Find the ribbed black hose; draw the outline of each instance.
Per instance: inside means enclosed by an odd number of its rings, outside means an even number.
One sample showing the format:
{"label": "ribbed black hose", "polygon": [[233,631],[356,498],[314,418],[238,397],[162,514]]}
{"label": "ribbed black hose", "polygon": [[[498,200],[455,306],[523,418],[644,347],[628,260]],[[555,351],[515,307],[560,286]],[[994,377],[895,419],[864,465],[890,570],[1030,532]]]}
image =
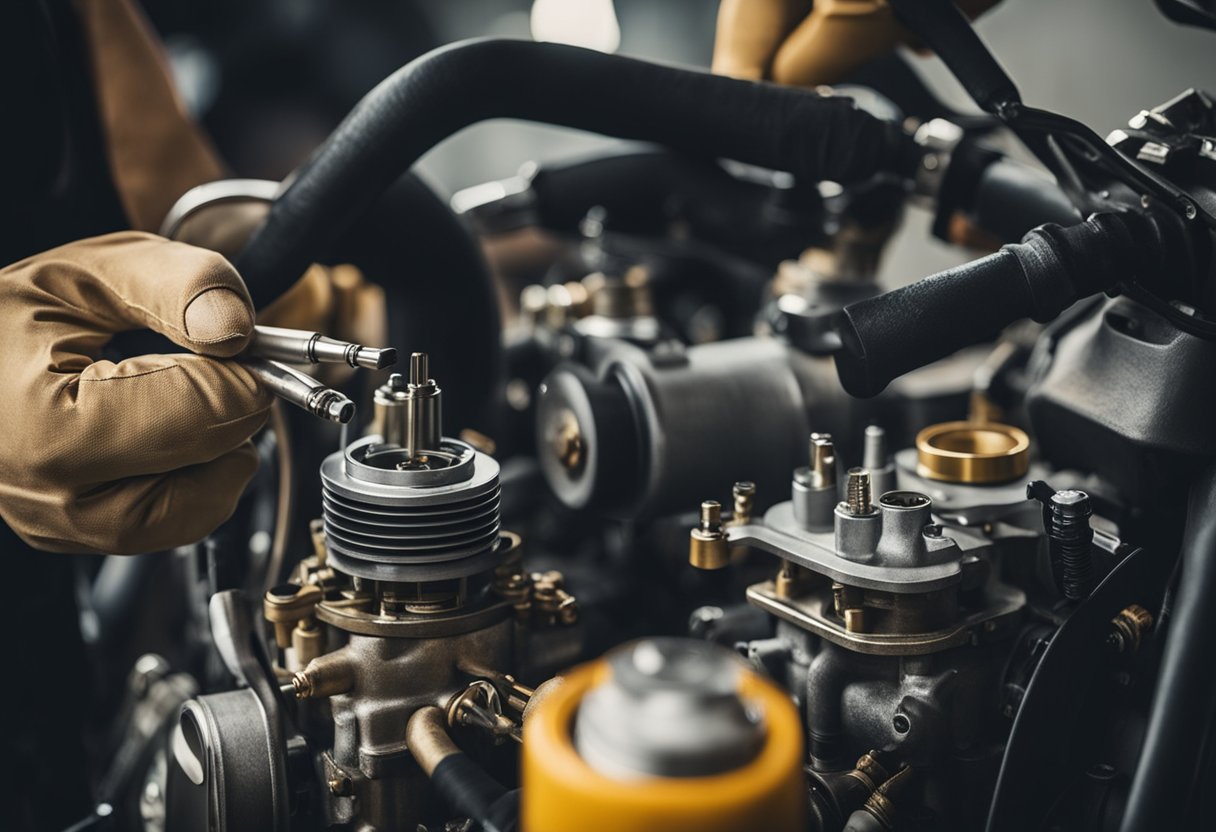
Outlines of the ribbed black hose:
{"label": "ribbed black hose", "polygon": [[514,118],[571,127],[623,138],[654,141],[694,155],[728,158],[793,173],[814,180],[859,181],[881,170],[910,173],[917,154],[902,130],[854,108],[849,99],[825,98],[806,90],[742,81],[561,45],[518,41],[480,40],[459,43],[435,50],[403,67],[369,93],[296,176],[236,262],[258,306],[281,293],[313,261],[325,261],[328,250],[391,182],[438,142],[472,123],[491,118]]}
{"label": "ribbed black hose", "polygon": [[1067,228],[1047,224],[1029,233],[1022,243],[1007,245],[993,254],[883,294],[848,305],[842,311],[836,325],[843,345],[834,358],[844,390],[857,397],[871,397],[882,391],[894,378],[947,356],[960,349],[995,337],[1002,328],[1022,318],[1048,322],[1077,300],[1102,292],[1142,274],[1153,275],[1165,270],[1169,246],[1163,241],[1161,228],[1146,215],[1130,212],[1093,215],[1084,222]]}
{"label": "ribbed black hose", "polygon": [[508,832],[516,828],[518,821],[518,794],[509,792],[481,767],[464,753],[454,753],[440,761],[431,775],[431,782],[445,803],[454,811],[473,820],[480,832]]}
{"label": "ribbed black hose", "polygon": [[1122,832],[1139,832],[1167,828],[1191,828],[1183,822],[1199,779],[1204,750],[1210,737],[1216,698],[1216,556],[1216,465],[1198,476],[1191,488],[1181,555],[1181,573],[1147,732],[1121,826]]}

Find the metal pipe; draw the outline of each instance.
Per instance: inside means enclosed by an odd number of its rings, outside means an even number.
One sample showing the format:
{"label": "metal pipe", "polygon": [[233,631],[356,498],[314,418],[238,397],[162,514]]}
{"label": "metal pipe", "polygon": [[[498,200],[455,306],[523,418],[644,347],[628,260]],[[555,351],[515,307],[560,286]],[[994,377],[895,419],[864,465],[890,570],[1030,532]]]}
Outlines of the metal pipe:
{"label": "metal pipe", "polygon": [[354,417],[355,403],[341,393],[328,387],[306,374],[275,361],[251,357],[240,359],[240,363],[252,372],[261,384],[276,396],[318,417],[343,424],[347,423]]}
{"label": "metal pipe", "polygon": [[383,369],[396,363],[397,354],[394,348],[373,348],[332,338],[313,331],[257,325],[255,329],[255,336],[247,351],[250,356],[298,364],[311,364],[332,363],[371,369]]}
{"label": "metal pipe", "polygon": [[445,711],[435,706],[426,706],[416,711],[407,722],[406,733],[407,747],[429,779],[437,767],[445,758],[461,753],[459,748],[451,739],[447,732],[447,719]]}

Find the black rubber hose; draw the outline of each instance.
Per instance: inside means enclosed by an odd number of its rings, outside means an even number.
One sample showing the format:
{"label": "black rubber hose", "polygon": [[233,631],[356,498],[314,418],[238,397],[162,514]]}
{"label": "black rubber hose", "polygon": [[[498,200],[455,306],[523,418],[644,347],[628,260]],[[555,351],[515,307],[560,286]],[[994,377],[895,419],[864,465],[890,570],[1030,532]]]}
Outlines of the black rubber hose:
{"label": "black rubber hose", "polygon": [[1096,214],[1084,223],[1065,228],[1048,224],[1033,231],[1021,243],[1007,245],[994,254],[872,298],[845,306],[837,322],[842,347],[835,355],[837,372],[846,391],[857,397],[870,397],[882,391],[894,378],[945,357],[967,346],[991,340],[1007,325],[1024,318],[1047,322],[1079,299],[1105,291],[1140,274],[1151,274],[1162,265],[1165,249],[1156,224],[1144,214]]}
{"label": "black rubber hose", "polygon": [[881,170],[909,174],[916,163],[917,150],[899,128],[856,109],[850,99],[825,97],[808,90],[731,79],[562,45],[519,41],[479,40],[442,47],[404,66],[369,93],[297,174],[235,263],[259,306],[282,293],[311,262],[325,262],[331,246],[355,223],[383,190],[436,143],[474,122],[499,117],[550,123],[625,138],[657,142],[691,154],[728,158],[793,173],[811,180],[860,181]]}
{"label": "black rubber hose", "polygon": [[1003,243],[1018,243],[1032,229],[1047,222],[1068,226],[1078,224],[1084,218],[1061,188],[1039,169],[1009,158],[976,142],[964,142],[955,149],[938,194],[933,234],[949,242],[951,222],[957,212],[964,212],[974,224]]}
{"label": "black rubber hose", "polygon": [[1084,218],[1055,182],[1035,168],[1009,159],[1001,159],[988,166],[977,180],[972,206],[972,216],[977,225],[1005,242],[1017,241],[1036,226],[1047,223],[1073,226]]}
{"label": "black rubber hose", "polygon": [[483,832],[507,832],[517,826],[517,802],[506,789],[464,753],[458,752],[442,759],[431,774],[431,782],[448,807],[463,816],[471,818]]}
{"label": "black rubber hose", "polygon": [[1124,832],[1143,832],[1168,826],[1167,819],[1185,819],[1201,772],[1202,756],[1211,733],[1216,696],[1216,607],[1211,602],[1216,594],[1216,471],[1214,465],[1198,476],[1191,487],[1181,555],[1182,571],[1147,731],[1120,829]]}

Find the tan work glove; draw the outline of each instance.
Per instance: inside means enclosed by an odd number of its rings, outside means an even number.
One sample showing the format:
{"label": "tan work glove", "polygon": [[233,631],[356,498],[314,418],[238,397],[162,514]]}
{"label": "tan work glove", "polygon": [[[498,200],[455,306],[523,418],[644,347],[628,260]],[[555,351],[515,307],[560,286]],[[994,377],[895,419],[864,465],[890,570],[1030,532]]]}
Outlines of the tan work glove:
{"label": "tan work glove", "polygon": [[[239,353],[252,334],[253,312],[247,290],[229,263],[219,254],[138,232],[123,232],[67,244],[0,270],[0,514],[19,535],[36,548],[64,552],[134,553],[159,550],[197,541],[230,516],[258,461],[249,437],[265,423],[272,398],[236,362],[215,360]],[[117,331],[150,328],[198,354],[146,355],[115,363],[99,359],[102,348]]]}
{"label": "tan work glove", "polygon": [[[768,80],[796,86],[814,86],[841,82],[856,68],[903,43],[917,47],[915,40],[896,20],[886,0],[767,0],[721,0],[712,66],[715,73],[754,80]],[[975,17],[1000,0],[958,0],[957,5],[970,17]]]}

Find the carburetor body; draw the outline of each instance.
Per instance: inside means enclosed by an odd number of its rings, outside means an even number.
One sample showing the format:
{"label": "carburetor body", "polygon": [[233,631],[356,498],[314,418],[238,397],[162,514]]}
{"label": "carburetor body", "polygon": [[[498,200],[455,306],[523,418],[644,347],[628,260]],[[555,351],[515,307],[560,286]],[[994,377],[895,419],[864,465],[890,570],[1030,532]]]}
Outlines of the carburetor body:
{"label": "carburetor body", "polygon": [[[578,609],[558,573],[523,573],[520,536],[501,530],[499,463],[466,443],[441,434],[441,391],[427,373],[426,355],[413,354],[409,379],[394,375],[377,393],[377,422],[382,433],[359,438],[327,457],[321,467],[323,518],[313,525],[315,552],[301,561],[289,581],[268,590],[262,604],[280,652],[275,671],[298,704],[286,722],[297,732],[278,753],[297,762],[283,767],[292,777],[293,811],[314,814],[323,825],[346,825],[359,830],[413,828],[427,819],[433,789],[406,740],[409,718],[426,706],[443,708],[449,728],[486,732],[488,748],[519,737],[519,719],[533,691],[517,679],[542,678],[573,660],[579,652]],[[225,731],[225,711],[204,695],[186,706],[184,755],[199,747],[213,761],[235,752],[217,747],[238,737],[256,746],[268,737]],[[225,794],[248,790],[217,766],[197,785],[210,789],[212,804],[222,811]],[[229,817],[223,829],[255,829],[266,812]]]}
{"label": "carburetor body", "polygon": [[[830,434],[811,434],[808,465],[794,470],[789,499],[754,520],[737,502],[734,516],[724,520],[716,502],[703,504],[701,524],[692,531],[690,561],[701,568],[720,568],[732,562],[731,551],[745,546],[778,556],[782,564],[774,578],[748,587],[747,600],[777,619],[775,635],[740,644],[753,663],[780,678],[803,706],[808,736],[813,815],[819,829],[840,829],[851,823],[881,823],[871,828],[970,829],[982,824],[1021,688],[1009,677],[1020,651],[1042,626],[1027,622],[1027,594],[1002,574],[1003,559],[1035,560],[1043,537],[1036,512],[1027,510],[1028,439],[1019,429],[997,424],[947,423],[921,432],[919,462],[910,472],[891,462],[881,428],[868,428],[865,462],[838,479],[839,459]],[[866,802],[893,773],[882,768],[882,759],[911,767],[899,780],[900,801],[885,792],[883,801]],[[883,776],[858,770],[877,766]]]}

